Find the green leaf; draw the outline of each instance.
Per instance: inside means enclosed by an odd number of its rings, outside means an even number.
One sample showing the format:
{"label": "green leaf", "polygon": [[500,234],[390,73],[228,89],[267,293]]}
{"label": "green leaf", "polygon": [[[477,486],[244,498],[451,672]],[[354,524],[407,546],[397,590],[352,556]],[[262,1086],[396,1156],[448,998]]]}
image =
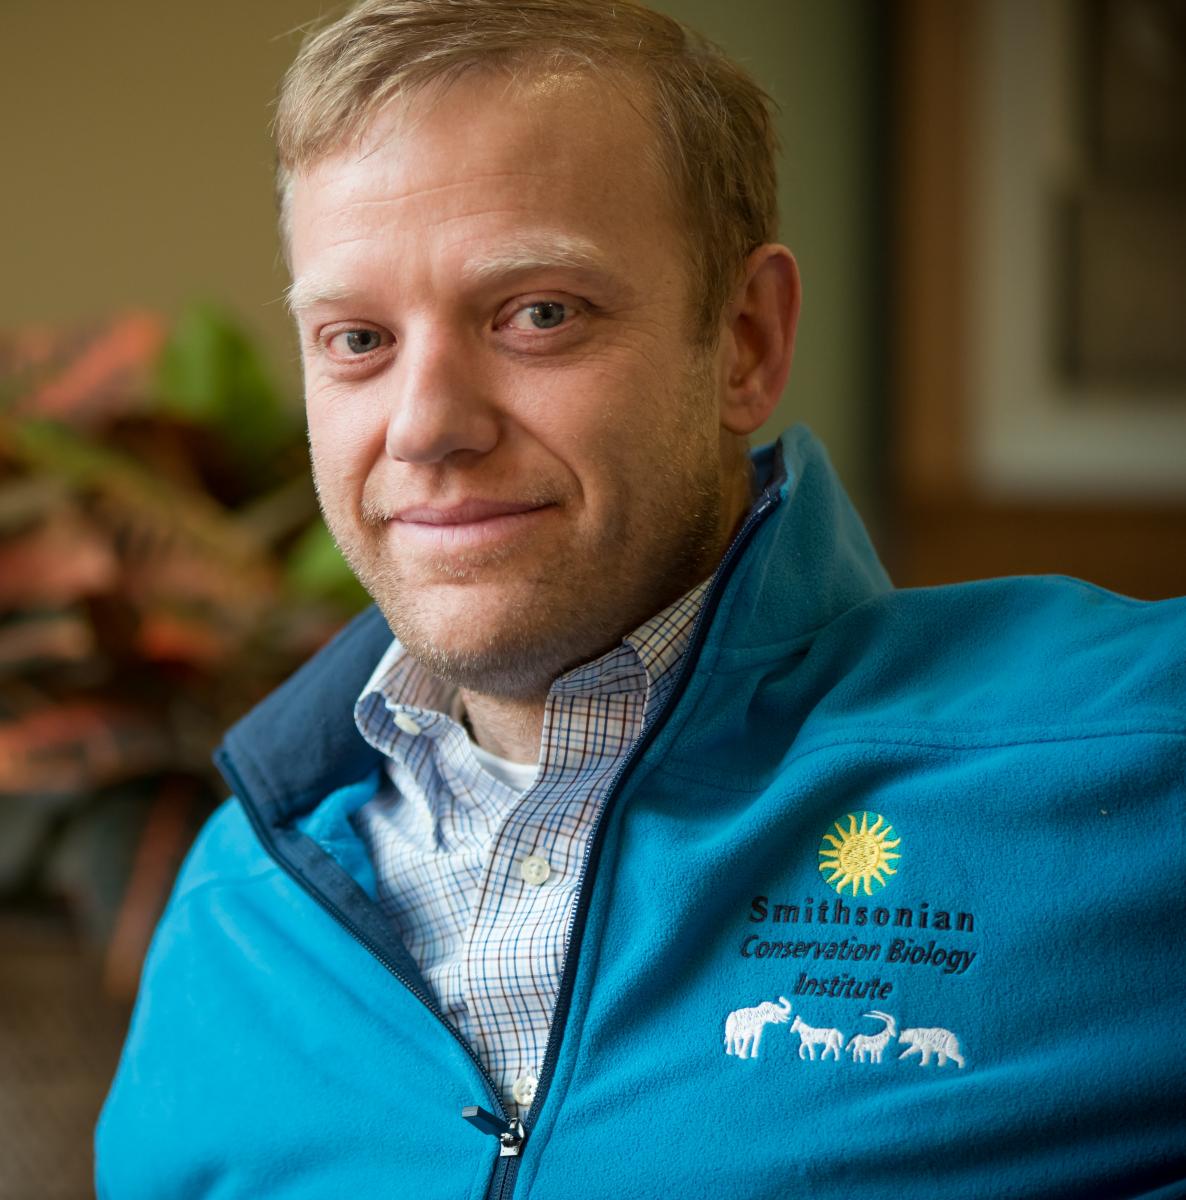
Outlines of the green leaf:
{"label": "green leaf", "polygon": [[299,596],[330,601],[349,611],[358,611],[370,603],[370,598],[355,577],[346,563],[323,522],[317,519],[299,538],[290,552],[286,564],[286,579],[291,589]]}
{"label": "green leaf", "polygon": [[204,302],[187,307],[174,326],[158,361],[157,380],[164,411],[221,431],[233,448],[246,456],[262,454],[298,437],[299,417],[284,403],[256,347],[231,315],[215,304]]}

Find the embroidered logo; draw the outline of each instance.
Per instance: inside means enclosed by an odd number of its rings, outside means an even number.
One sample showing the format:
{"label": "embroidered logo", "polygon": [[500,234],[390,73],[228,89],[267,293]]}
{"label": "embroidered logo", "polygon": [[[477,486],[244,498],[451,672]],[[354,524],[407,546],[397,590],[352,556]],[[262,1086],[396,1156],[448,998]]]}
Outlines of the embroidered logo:
{"label": "embroidered logo", "polygon": [[855,1034],[844,1049],[851,1054],[853,1063],[864,1063],[867,1055],[870,1062],[880,1063],[886,1046],[897,1034],[895,1019],[890,1015],[879,1010],[873,1010],[862,1015],[883,1022],[883,1028],[878,1034]]}
{"label": "embroidered logo", "polygon": [[833,823],[834,833],[824,834],[819,851],[819,868],[828,883],[841,895],[848,886],[855,898],[863,885],[865,895],[869,896],[886,885],[886,877],[897,873],[893,863],[902,856],[896,851],[902,839],[894,837],[894,830],[881,815],[864,811],[859,814],[849,813],[844,819],[849,823],[846,830],[840,820]]}
{"label": "embroidered logo", "polygon": [[816,1028],[803,1022],[801,1016],[796,1016],[791,1027],[792,1032],[798,1032],[800,1037],[799,1058],[809,1057],[811,1061],[815,1061],[815,1045],[822,1045],[821,1062],[831,1053],[836,1061],[840,1060],[840,1052],[843,1041],[843,1035],[839,1029],[831,1028]]}
{"label": "embroidered logo", "polygon": [[[816,1047],[820,1048],[819,1062],[827,1061],[829,1054],[836,1063],[840,1062],[842,1047],[850,1056],[853,1064],[882,1063],[885,1050],[895,1037],[906,1047],[897,1057],[897,1062],[917,1054],[920,1066],[927,1067],[934,1055],[940,1068],[952,1060],[962,1069],[966,1064],[957,1036],[949,1030],[939,1027],[905,1028],[898,1034],[896,1019],[890,1014],[880,1010],[871,1010],[862,1016],[882,1022],[882,1029],[875,1034],[857,1033],[845,1044],[841,1029],[811,1026],[797,1014],[790,1024],[790,1033],[799,1035],[798,1058],[816,1062]],[[789,1023],[791,1011],[791,1002],[781,995],[778,1003],[768,1001],[731,1012],[726,1019],[724,1043],[726,1054],[744,1059],[757,1058],[762,1035],[767,1025]]]}
{"label": "embroidered logo", "polygon": [[958,1038],[951,1032],[942,1027],[904,1029],[900,1035],[900,1041],[907,1044],[907,1048],[898,1058],[903,1059],[912,1054],[920,1054],[920,1066],[928,1065],[932,1052],[938,1055],[938,1066],[943,1067],[949,1058],[956,1062],[961,1069],[966,1065],[961,1053]]}
{"label": "embroidered logo", "polygon": [[756,1006],[738,1009],[730,1013],[726,1019],[724,1041],[726,1054],[744,1058],[757,1058],[763,1031],[768,1024],[785,1024],[790,1018],[791,1002],[781,995],[778,1003],[766,1001]]}

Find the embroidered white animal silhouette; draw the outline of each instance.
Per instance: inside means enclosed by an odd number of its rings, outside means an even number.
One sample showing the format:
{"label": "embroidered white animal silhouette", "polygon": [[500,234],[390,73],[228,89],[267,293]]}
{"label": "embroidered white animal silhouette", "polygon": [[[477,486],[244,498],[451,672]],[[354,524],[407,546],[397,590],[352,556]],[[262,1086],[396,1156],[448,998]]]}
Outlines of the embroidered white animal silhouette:
{"label": "embroidered white animal silhouette", "polygon": [[884,1028],[876,1035],[857,1034],[847,1044],[846,1051],[850,1053],[854,1063],[865,1063],[867,1054],[871,1062],[878,1063],[882,1062],[883,1053],[889,1041],[897,1035],[895,1020],[892,1016],[879,1010],[871,1010],[862,1016],[884,1021]]}
{"label": "embroidered white animal silhouette", "polygon": [[838,1062],[843,1042],[843,1035],[839,1029],[831,1028],[815,1028],[805,1023],[797,1015],[791,1027],[791,1032],[798,1031],[800,1038],[799,1057],[804,1059],[805,1053],[813,1062],[815,1058],[815,1045],[822,1045],[821,1062],[825,1059],[830,1051]]}
{"label": "embroidered white animal silhouette", "polygon": [[792,1005],[785,997],[779,996],[779,1003],[765,1002],[753,1007],[743,1008],[731,1012],[726,1019],[724,1043],[727,1054],[744,1058],[757,1058],[762,1034],[766,1025],[772,1023],[783,1024],[789,1020]]}
{"label": "embroidered white animal silhouette", "polygon": [[938,1055],[938,1066],[944,1066],[949,1058],[954,1060],[961,1069],[965,1064],[956,1035],[950,1031],[940,1027],[903,1029],[899,1037],[900,1041],[907,1044],[907,1048],[899,1056],[899,1060],[916,1053],[920,1055],[920,1066],[928,1065],[932,1052]]}

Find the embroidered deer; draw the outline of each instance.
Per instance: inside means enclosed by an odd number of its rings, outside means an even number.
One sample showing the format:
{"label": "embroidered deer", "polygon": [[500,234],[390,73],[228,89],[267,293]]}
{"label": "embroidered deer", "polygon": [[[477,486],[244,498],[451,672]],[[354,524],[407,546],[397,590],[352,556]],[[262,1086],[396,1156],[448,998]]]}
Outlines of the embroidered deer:
{"label": "embroidered deer", "polygon": [[956,1035],[950,1031],[939,1027],[930,1028],[910,1028],[902,1030],[898,1040],[907,1044],[907,1048],[899,1056],[899,1060],[916,1053],[920,1055],[920,1066],[928,1065],[932,1053],[937,1054],[939,1067],[944,1066],[949,1058],[956,1062],[961,1069],[965,1064]]}
{"label": "embroidered deer", "polygon": [[727,1054],[744,1058],[757,1058],[762,1034],[767,1024],[783,1024],[789,1020],[791,1009],[790,1001],[780,995],[779,1003],[765,1002],[753,1007],[743,1008],[731,1012],[726,1019],[724,1043]]}
{"label": "embroidered deer", "polygon": [[811,1061],[815,1061],[815,1045],[822,1045],[821,1061],[826,1058],[829,1052],[839,1061],[843,1038],[840,1030],[833,1028],[815,1028],[803,1022],[797,1015],[791,1027],[791,1032],[798,1032],[800,1037],[799,1058],[810,1057]]}
{"label": "embroidered deer", "polygon": [[882,1062],[883,1053],[889,1041],[897,1035],[895,1020],[892,1016],[878,1010],[871,1010],[862,1016],[884,1021],[884,1028],[875,1035],[857,1034],[849,1042],[845,1050],[851,1054],[854,1063],[865,1063],[867,1054],[871,1062],[878,1063]]}

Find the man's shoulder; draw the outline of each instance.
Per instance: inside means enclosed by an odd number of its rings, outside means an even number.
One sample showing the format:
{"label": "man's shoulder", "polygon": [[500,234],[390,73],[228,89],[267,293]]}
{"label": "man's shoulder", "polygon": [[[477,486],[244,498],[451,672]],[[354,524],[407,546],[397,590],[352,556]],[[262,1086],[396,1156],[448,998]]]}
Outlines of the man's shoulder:
{"label": "man's shoulder", "polygon": [[903,719],[1036,735],[1041,730],[1156,730],[1186,732],[1186,598],[1151,602],[1131,599],[1079,580],[1058,575],[986,580],[967,584],[887,592],[857,607],[822,633],[813,653],[845,661],[850,670],[841,688]]}
{"label": "man's shoulder", "polygon": [[1130,635],[1145,638],[1186,628],[1186,597],[1149,601],[1122,595],[1081,579],[1057,574],[995,578],[931,587],[897,589],[872,599],[872,608],[882,608],[891,621],[941,626],[950,641],[991,639],[998,644],[1022,644],[1030,639],[1071,644],[1102,635],[1111,637]]}
{"label": "man's shoulder", "polygon": [[277,863],[265,853],[239,800],[233,796],[222,803],[207,819],[189,851],[176,879],[169,907],[173,908],[213,884],[224,886],[235,885],[275,874],[280,869]]}

